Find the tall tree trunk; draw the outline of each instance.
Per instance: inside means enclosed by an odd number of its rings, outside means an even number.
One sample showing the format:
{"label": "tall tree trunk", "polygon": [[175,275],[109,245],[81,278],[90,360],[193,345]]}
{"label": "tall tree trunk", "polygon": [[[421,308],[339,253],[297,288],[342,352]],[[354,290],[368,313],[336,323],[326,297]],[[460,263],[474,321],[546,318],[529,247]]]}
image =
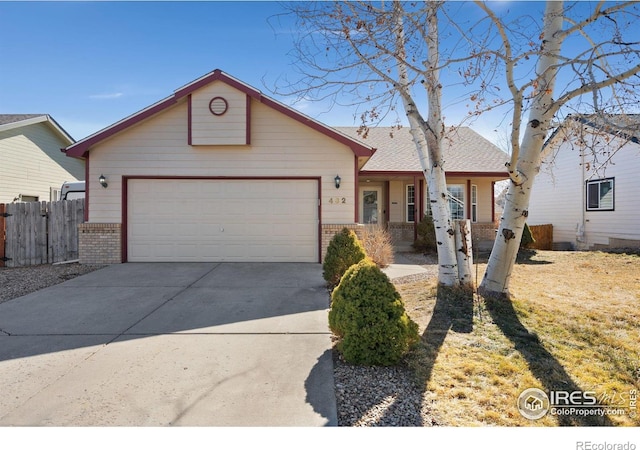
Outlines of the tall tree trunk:
{"label": "tall tree trunk", "polygon": [[[542,148],[555,110],[552,96],[557,73],[557,65],[562,44],[563,8],[563,1],[548,1],[546,6],[542,39],[541,55],[536,70],[537,80],[532,105],[521,146],[514,148],[510,165],[510,176],[511,180],[506,197],[504,212],[500,224],[497,237],[492,250],[485,275],[480,287],[481,293],[493,295],[499,294],[508,295],[510,278],[516,259],[527,216],[531,190],[536,176],[540,169]],[[514,122],[514,130],[520,129]]]}
{"label": "tall tree trunk", "polygon": [[440,73],[438,68],[439,60],[437,11],[439,7],[438,2],[428,2],[424,5],[428,11],[426,41],[428,53],[423,83],[426,90],[428,105],[428,116],[425,122],[412,97],[407,68],[402,6],[400,2],[394,2],[396,47],[398,66],[398,88],[410,126],[410,131],[414,140],[423,172],[428,186],[430,206],[434,224],[436,237],[439,269],[438,283],[447,286],[457,286],[460,280],[457,263],[454,227],[450,217],[450,212],[442,151],[442,135],[444,127],[442,117]]}
{"label": "tall tree trunk", "polygon": [[460,285],[465,288],[472,289],[474,285],[473,266],[472,241],[471,234],[471,222],[468,218],[464,220],[455,220],[455,232],[456,252]]}

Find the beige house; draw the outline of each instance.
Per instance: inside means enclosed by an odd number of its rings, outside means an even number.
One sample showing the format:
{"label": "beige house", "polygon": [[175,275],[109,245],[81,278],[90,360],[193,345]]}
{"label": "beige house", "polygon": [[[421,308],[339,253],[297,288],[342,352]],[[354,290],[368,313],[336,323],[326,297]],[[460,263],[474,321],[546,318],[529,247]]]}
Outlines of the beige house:
{"label": "beige house", "polygon": [[[80,230],[80,262],[173,261],[278,261],[317,262],[321,259],[323,231],[355,223],[357,207],[356,189],[358,172],[373,153],[373,149],[270,98],[248,85],[217,70],[178,89],[167,98],[66,148],[67,156],[84,158],[87,164],[87,220]],[[99,181],[104,175],[104,188]]]}
{"label": "beige house", "polygon": [[[378,144],[361,139],[349,129],[334,129],[298,112],[217,69],[177,90],[167,98],[68,147],[67,156],[85,159],[87,166],[87,195],[86,222],[80,229],[80,262],[118,263],[132,261],[249,261],[319,262],[332,236],[344,226],[357,228],[362,223],[400,224],[412,228],[427,206],[423,185],[413,167],[387,171],[374,164],[382,148],[374,149]],[[499,175],[472,177],[466,171],[456,174],[470,201],[474,191],[480,202],[463,207],[463,215],[475,213],[478,220],[491,221],[491,207],[488,193],[492,179]],[[414,198],[407,195],[411,182],[414,186]],[[413,213],[406,209],[408,200],[413,200]]]}
{"label": "beige house", "polygon": [[84,180],[85,161],[66,158],[61,149],[74,143],[73,139],[50,115],[26,114],[1,114],[0,119],[0,203],[36,201],[54,201],[59,199],[60,188],[64,182]]}

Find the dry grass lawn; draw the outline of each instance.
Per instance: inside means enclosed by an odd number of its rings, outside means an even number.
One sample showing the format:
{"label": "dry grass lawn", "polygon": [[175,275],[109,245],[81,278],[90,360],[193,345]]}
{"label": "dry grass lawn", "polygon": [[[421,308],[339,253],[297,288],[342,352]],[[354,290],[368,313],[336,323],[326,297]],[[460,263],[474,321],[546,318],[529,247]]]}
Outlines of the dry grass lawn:
{"label": "dry grass lawn", "polygon": [[[425,396],[432,401],[433,414],[438,423],[450,426],[516,426],[607,425],[640,426],[640,405],[634,418],[630,392],[640,390],[640,256],[597,252],[561,252],[539,251],[530,260],[516,265],[511,282],[512,301],[494,300],[449,293],[438,297],[436,285],[420,282],[398,285],[408,313],[420,326],[423,341],[408,359],[425,387]],[[534,422],[522,417],[516,407],[517,398],[523,390],[532,387],[544,390],[595,391],[600,403],[627,408],[625,414],[605,417],[557,416],[548,415]],[[483,276],[485,265],[478,264],[478,273]]]}

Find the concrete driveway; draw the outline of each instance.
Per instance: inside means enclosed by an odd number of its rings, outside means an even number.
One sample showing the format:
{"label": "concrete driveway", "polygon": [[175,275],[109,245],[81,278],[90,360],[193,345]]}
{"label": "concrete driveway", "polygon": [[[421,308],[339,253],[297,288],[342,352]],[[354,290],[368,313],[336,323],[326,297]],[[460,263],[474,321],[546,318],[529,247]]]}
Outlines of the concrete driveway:
{"label": "concrete driveway", "polygon": [[200,263],[131,263],[111,266],[0,305],[0,425],[103,426],[320,426],[337,424],[330,336],[327,323],[329,300],[318,264]]}

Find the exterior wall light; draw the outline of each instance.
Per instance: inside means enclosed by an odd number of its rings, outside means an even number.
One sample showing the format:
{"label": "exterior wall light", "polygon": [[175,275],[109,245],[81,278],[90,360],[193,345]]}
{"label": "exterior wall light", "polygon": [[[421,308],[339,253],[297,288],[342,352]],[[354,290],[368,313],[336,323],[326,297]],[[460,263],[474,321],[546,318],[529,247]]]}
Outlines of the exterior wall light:
{"label": "exterior wall light", "polygon": [[102,173],[99,178],[99,182],[100,184],[103,188],[107,188],[108,186],[108,182],[107,184],[106,178]]}
{"label": "exterior wall light", "polygon": [[341,181],[341,177],[338,175],[336,175],[335,179],[334,177],[335,185],[336,189],[339,189],[340,187]]}

